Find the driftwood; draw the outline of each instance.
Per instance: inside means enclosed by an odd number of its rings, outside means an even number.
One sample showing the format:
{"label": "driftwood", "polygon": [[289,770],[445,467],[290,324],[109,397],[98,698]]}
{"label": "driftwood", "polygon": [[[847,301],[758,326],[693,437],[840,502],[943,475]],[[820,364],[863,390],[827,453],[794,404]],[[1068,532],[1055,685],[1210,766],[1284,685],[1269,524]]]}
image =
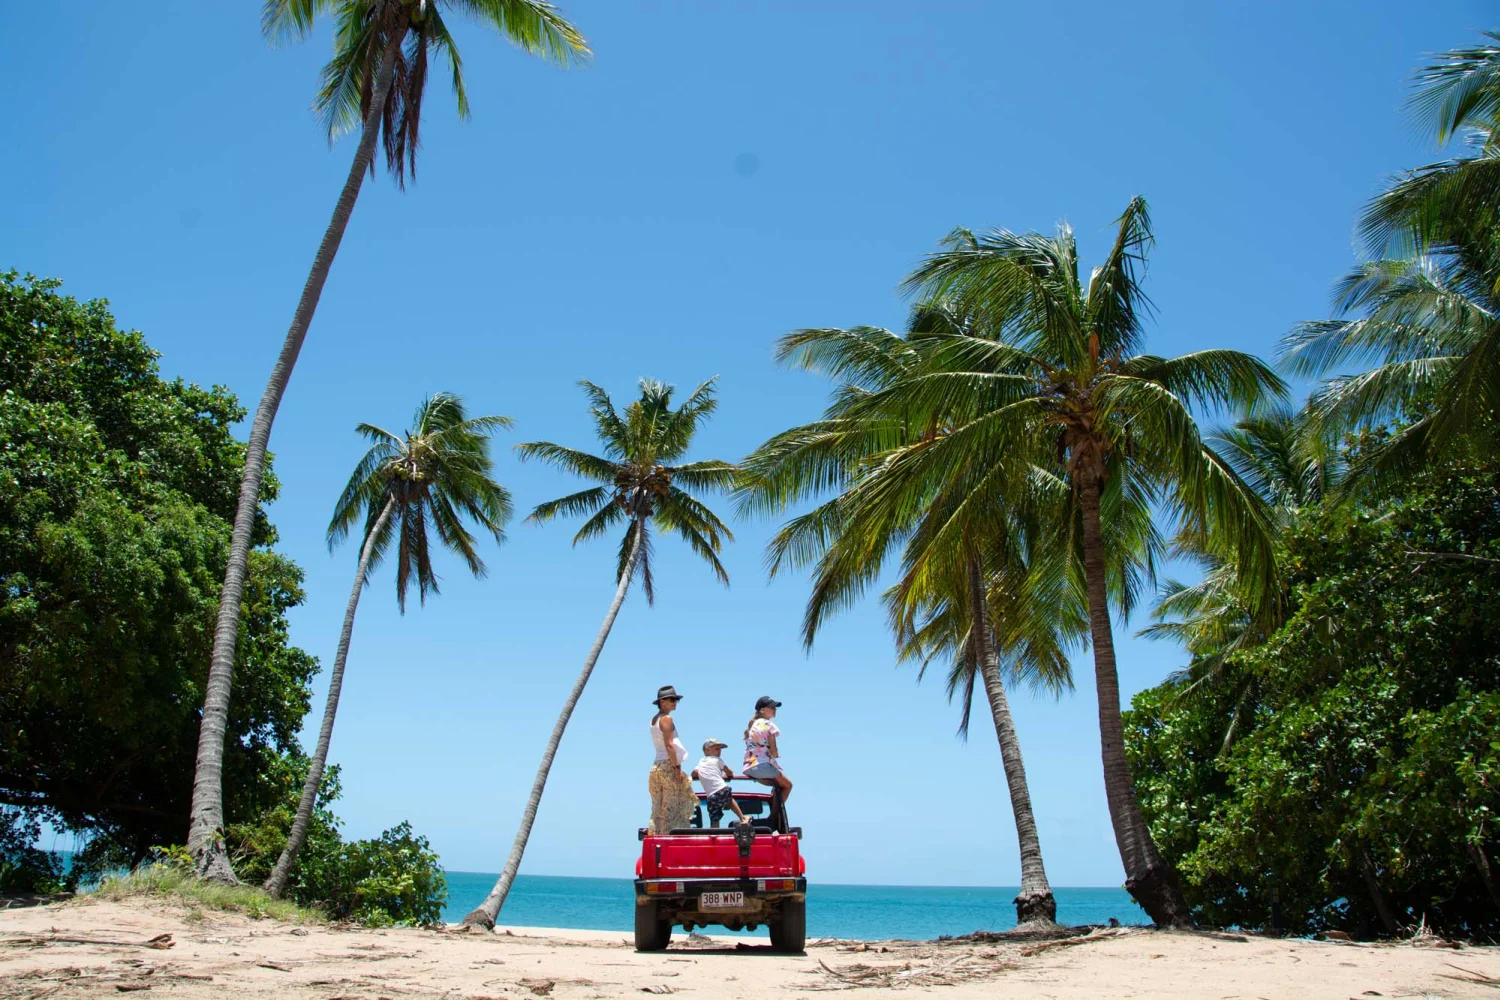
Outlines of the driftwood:
{"label": "driftwood", "polygon": [[819,958],[818,966],[835,981],[824,984],[816,984],[803,988],[815,990],[835,990],[865,988],[895,988],[947,986],[993,978],[1014,968],[1013,964],[996,958],[967,954],[925,963],[906,962],[900,965],[874,966],[856,964],[836,970]]}
{"label": "driftwood", "polygon": [[29,946],[38,947],[50,944],[76,944],[112,947],[145,948],[164,950],[171,948],[175,944],[170,933],[164,933],[144,941],[124,941],[54,935],[12,938],[3,939],[0,943],[11,946]]}
{"label": "driftwood", "polygon": [[1104,929],[1093,931],[1087,934],[1047,941],[1021,949],[1019,954],[1024,957],[1030,957],[1053,949],[1071,947],[1094,942],[1127,933],[1125,929]]}

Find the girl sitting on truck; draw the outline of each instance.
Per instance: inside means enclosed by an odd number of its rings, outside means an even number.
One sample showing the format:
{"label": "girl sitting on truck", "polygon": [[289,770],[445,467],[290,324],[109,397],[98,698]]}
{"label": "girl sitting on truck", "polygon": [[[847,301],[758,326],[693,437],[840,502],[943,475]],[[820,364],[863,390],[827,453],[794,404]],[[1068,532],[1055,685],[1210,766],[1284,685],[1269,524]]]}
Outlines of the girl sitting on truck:
{"label": "girl sitting on truck", "polygon": [[647,833],[662,834],[688,825],[697,807],[697,798],[692,789],[691,781],[681,766],[688,753],[679,738],[671,715],[682,698],[670,684],[660,688],[654,702],[658,709],[650,724],[655,757],[648,779],[648,788],[651,800],[651,817]]}
{"label": "girl sitting on truck", "polygon": [[762,696],[756,701],[754,714],[744,733],[746,748],[744,763],[746,775],[776,786],[780,789],[783,801],[789,798],[793,785],[780,766],[777,742],[780,732],[773,720],[781,703],[768,696]]}

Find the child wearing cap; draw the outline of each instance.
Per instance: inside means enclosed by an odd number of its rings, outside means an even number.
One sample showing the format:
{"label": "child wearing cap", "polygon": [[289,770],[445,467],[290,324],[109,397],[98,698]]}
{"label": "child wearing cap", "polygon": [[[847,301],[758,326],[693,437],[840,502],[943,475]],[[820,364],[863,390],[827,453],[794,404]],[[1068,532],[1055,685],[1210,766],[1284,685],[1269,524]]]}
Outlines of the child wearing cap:
{"label": "child wearing cap", "polygon": [[728,779],[734,777],[733,773],[719,756],[719,752],[729,744],[710,738],[702,746],[704,755],[694,768],[691,776],[699,781],[706,795],[705,802],[708,812],[710,826],[718,827],[726,808],[733,811],[741,823],[747,822],[745,815],[733,798]]}

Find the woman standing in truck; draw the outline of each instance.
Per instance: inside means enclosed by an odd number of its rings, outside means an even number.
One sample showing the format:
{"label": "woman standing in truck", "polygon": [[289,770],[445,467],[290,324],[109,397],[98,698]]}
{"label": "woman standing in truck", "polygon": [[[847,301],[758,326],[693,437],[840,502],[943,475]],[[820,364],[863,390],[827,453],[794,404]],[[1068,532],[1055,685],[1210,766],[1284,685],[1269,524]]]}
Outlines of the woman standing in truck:
{"label": "woman standing in truck", "polygon": [[746,775],[776,786],[781,790],[783,802],[789,798],[793,785],[780,766],[777,740],[781,732],[773,721],[782,703],[768,696],[762,696],[756,701],[755,712],[744,733],[746,748],[744,763]]}
{"label": "woman standing in truck", "polygon": [[688,825],[697,806],[697,798],[692,789],[691,780],[681,767],[688,753],[678,736],[675,724],[671,716],[681,699],[672,684],[660,687],[654,703],[658,710],[649,723],[655,758],[647,780],[651,802],[651,817],[647,833],[660,834]]}

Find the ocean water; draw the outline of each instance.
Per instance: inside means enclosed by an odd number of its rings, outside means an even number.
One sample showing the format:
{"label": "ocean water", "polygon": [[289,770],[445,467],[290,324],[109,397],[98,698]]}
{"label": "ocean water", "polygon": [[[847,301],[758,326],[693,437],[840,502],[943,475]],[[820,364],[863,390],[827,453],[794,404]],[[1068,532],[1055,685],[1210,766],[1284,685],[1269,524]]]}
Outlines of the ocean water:
{"label": "ocean water", "polygon": [[[811,883],[808,892],[808,939],[827,937],[872,940],[895,938],[926,939],[981,930],[1002,931],[1015,926],[1014,888],[831,885]],[[631,879],[520,875],[499,918],[502,925],[629,931],[633,930],[634,894]],[[1149,923],[1145,914],[1122,888],[1054,887],[1060,924],[1106,924],[1112,917],[1124,924]],[[457,922],[485,897],[497,878],[495,874],[448,871],[449,900],[443,915],[444,921]],[[715,935],[736,933],[714,926],[706,931]],[[738,932],[745,937],[764,937],[765,928],[755,932]]]}

